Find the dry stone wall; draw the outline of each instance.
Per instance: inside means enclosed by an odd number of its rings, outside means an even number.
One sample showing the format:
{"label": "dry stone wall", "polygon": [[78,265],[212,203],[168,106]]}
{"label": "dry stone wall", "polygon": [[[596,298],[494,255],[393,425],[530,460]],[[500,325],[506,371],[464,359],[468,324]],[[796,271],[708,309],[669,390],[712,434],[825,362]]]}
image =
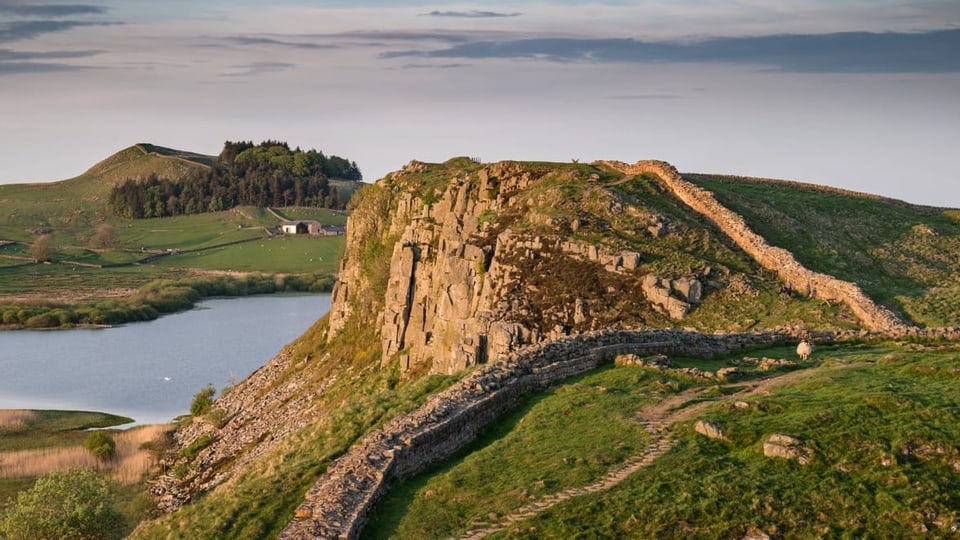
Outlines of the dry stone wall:
{"label": "dry stone wall", "polygon": [[639,161],[632,165],[616,162],[603,162],[623,172],[632,175],[651,173],[658,176],[677,198],[712,221],[741,248],[766,268],[775,272],[785,281],[789,282],[795,290],[807,296],[845,303],[867,328],[878,331],[903,332],[908,327],[890,310],[873,302],[860,288],[857,284],[841,280],[829,275],[812,271],[800,264],[788,250],[769,245],[765,239],[751,230],[742,217],[719,203],[711,192],[682,179],[676,169],[666,161]]}
{"label": "dry stone wall", "polygon": [[[282,539],[320,538],[356,538],[365,524],[368,513],[390,486],[451,455],[474,439],[480,430],[516,404],[521,396],[535,389],[544,388],[562,379],[594,369],[601,359],[624,354],[682,354],[708,357],[760,345],[777,343],[797,338],[789,331],[720,335],[711,335],[667,329],[640,331],[604,331],[577,336],[523,349],[498,362],[485,365],[445,391],[430,397],[425,404],[410,414],[387,423],[383,428],[367,436],[331,465],[327,472],[307,494],[295,517],[280,535]],[[820,333],[820,340],[838,337],[832,333]]]}

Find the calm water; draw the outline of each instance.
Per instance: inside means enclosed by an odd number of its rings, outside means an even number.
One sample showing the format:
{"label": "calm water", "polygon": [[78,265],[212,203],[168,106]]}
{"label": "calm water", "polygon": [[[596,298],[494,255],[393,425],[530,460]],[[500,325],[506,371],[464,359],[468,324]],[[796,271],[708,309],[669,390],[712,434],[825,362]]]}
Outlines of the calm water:
{"label": "calm water", "polygon": [[155,320],[106,329],[92,330],[0,332],[0,408],[95,410],[131,417],[139,423],[165,422],[188,411],[193,395],[209,382],[219,390],[233,379],[239,381],[266,362],[329,310],[330,295],[258,296],[203,301],[191,311],[165,316]]}

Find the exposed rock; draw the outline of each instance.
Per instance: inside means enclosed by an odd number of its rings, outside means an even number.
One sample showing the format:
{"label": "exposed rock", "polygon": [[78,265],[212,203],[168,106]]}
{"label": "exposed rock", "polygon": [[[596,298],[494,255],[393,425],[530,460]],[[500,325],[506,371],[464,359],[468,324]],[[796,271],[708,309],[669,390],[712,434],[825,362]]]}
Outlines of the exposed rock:
{"label": "exposed rock", "polygon": [[796,460],[799,464],[804,465],[808,464],[812,458],[813,450],[807,447],[802,446],[801,441],[794,437],[781,434],[772,434],[763,445],[764,455],[768,457],[777,457],[792,460]]}
{"label": "exposed rock", "polygon": [[716,374],[717,378],[724,380],[734,378],[734,377],[742,374],[742,372],[739,368],[735,367],[728,367],[717,370]]}
{"label": "exposed rock", "polygon": [[745,534],[741,540],[770,540],[771,538],[767,533],[755,526],[750,526],[747,530]]}
{"label": "exposed rock", "polygon": [[714,423],[701,420],[699,420],[694,427],[695,431],[711,439],[726,440],[721,427]]}
{"label": "exposed rock", "polygon": [[[685,298],[689,298],[689,294],[685,295],[674,287],[675,280],[661,278],[651,274],[646,276],[642,282],[642,290],[645,297],[654,308],[675,320],[683,319],[692,307],[690,303],[671,294],[675,292]],[[688,294],[691,287],[689,283],[684,280],[684,284]],[[699,282],[697,282],[696,293],[699,302]]]}
{"label": "exposed rock", "polygon": [[575,324],[580,324],[584,323],[587,319],[588,314],[587,307],[587,302],[581,298],[577,298],[574,303],[574,312],[573,317]]}
{"label": "exposed rock", "polygon": [[680,278],[682,279],[673,280],[672,285],[673,289],[680,298],[685,301],[692,304],[699,304],[702,299],[702,285],[697,279],[689,278]]}
{"label": "exposed rock", "polygon": [[769,371],[778,369],[783,367],[787,367],[795,365],[792,361],[785,359],[779,359],[764,357],[758,362],[758,369],[761,371]]}

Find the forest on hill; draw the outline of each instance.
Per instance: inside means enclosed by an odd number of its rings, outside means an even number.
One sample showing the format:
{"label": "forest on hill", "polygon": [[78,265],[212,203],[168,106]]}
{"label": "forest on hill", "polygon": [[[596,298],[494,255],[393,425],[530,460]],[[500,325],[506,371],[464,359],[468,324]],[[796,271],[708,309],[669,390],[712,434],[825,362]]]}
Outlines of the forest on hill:
{"label": "forest on hill", "polygon": [[261,207],[270,206],[302,206],[341,209],[347,200],[330,179],[360,182],[363,177],[355,162],[333,155],[328,156],[314,149],[304,151],[299,148],[291,150],[286,142],[268,140],[256,145],[250,141],[226,142],[213,168],[195,170],[184,178],[172,179],[151,174],[144,178],[128,178],[112,188],[109,197],[109,206],[112,213],[120,217],[135,219],[185,215],[221,211],[244,205]]}

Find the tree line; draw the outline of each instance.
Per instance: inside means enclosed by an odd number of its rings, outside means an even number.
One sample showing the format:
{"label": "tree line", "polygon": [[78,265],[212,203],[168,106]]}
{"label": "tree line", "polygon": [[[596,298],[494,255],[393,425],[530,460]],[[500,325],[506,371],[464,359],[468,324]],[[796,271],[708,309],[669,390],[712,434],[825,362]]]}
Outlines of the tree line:
{"label": "tree line", "polygon": [[330,178],[360,182],[363,178],[356,163],[338,156],[327,156],[316,150],[290,149],[286,142],[268,140],[256,145],[249,141],[226,142],[213,168],[194,171],[183,178],[174,180],[152,174],[141,180],[129,178],[110,189],[109,204],[112,212],[121,217],[137,219],[221,211],[242,205],[257,206],[307,206],[342,209],[347,201],[336,187],[329,184]]}

